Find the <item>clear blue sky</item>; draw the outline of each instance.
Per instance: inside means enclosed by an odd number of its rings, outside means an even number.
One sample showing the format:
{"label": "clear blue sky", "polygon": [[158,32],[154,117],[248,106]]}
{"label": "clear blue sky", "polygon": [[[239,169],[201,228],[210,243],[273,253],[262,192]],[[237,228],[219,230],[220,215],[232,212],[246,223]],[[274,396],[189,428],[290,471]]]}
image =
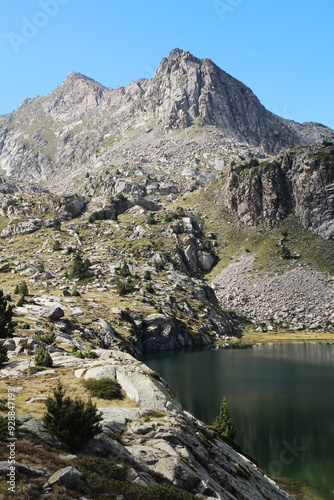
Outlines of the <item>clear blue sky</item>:
{"label": "clear blue sky", "polygon": [[48,93],[60,85],[69,71],[78,71],[109,87],[123,86],[142,77],[152,77],[162,58],[167,56],[172,49],[178,47],[200,58],[210,58],[221,68],[251,88],[263,104],[271,111],[299,122],[316,121],[334,128],[334,0],[96,0],[1,0],[0,37],[1,76],[0,83],[0,114],[11,112],[25,98]]}

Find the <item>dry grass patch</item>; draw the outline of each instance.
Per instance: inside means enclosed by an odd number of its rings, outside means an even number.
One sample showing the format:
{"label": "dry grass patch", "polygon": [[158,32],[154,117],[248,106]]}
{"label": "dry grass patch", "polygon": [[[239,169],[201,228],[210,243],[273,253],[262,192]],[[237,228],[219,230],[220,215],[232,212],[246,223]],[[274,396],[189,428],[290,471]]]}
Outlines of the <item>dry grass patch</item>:
{"label": "dry grass patch", "polygon": [[[297,342],[334,342],[334,333],[329,333],[322,331],[310,332],[307,330],[298,331],[286,330],[278,330],[277,333],[273,332],[257,332],[252,328],[247,327],[242,336],[241,342],[244,344],[267,343]],[[240,340],[236,340],[237,343],[240,343]]]}
{"label": "dry grass patch", "polygon": [[[86,401],[90,398],[89,394],[82,384],[83,379],[79,379],[74,376],[74,371],[78,367],[59,367],[55,366],[51,369],[56,369],[56,375],[52,374],[47,374],[31,375],[26,374],[15,377],[8,378],[0,384],[0,398],[8,399],[8,391],[7,387],[11,386],[18,387],[24,387],[24,390],[16,395],[16,412],[18,415],[27,414],[37,417],[43,417],[45,410],[45,401],[37,401],[29,404],[25,404],[29,399],[37,397],[47,398],[52,394],[52,390],[57,387],[59,380],[69,396],[72,398],[78,397]],[[92,402],[96,404],[98,408],[116,407],[129,408],[139,407],[137,403],[126,396],[125,392],[122,390],[123,399],[110,401],[100,398],[92,397]]]}

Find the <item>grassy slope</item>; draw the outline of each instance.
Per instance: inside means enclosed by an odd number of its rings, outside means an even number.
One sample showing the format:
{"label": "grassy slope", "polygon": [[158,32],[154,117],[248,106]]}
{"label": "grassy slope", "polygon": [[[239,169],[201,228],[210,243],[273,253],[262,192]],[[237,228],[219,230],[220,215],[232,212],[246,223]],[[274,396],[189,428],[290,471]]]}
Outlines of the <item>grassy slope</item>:
{"label": "grassy slope", "polygon": [[[240,222],[235,214],[228,210],[224,203],[222,193],[225,180],[223,175],[222,178],[211,185],[196,192],[184,198],[182,205],[191,208],[201,214],[207,231],[215,234],[218,245],[217,250],[219,262],[211,272],[206,277],[209,281],[216,276],[233,261],[237,260],[239,255],[250,254],[255,256],[254,269],[259,271],[263,275],[267,274],[282,273],[287,269],[301,264],[323,272],[327,272],[332,275],[334,274],[334,242],[326,240],[302,227],[298,217],[294,215],[289,216],[280,227],[273,230],[267,230],[260,226],[253,227],[247,226]],[[291,252],[300,254],[300,260],[285,260],[281,258],[280,249],[276,246],[284,231],[288,231],[288,240],[287,245]]]}

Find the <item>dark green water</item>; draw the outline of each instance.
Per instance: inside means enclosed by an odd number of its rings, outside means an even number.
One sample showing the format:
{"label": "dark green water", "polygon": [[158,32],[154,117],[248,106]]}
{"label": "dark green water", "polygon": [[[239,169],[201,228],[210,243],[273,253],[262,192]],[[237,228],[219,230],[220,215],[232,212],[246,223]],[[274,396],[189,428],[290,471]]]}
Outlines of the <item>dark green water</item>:
{"label": "dark green water", "polygon": [[158,372],[170,384],[183,407],[205,423],[211,424],[219,412],[220,402],[226,396],[231,416],[237,431],[236,440],[243,450],[253,456],[261,468],[272,476],[293,479],[315,487],[320,497],[326,500],[334,500],[334,345],[304,343],[257,345],[247,349],[222,349],[151,357],[147,356],[144,361],[149,367]]}

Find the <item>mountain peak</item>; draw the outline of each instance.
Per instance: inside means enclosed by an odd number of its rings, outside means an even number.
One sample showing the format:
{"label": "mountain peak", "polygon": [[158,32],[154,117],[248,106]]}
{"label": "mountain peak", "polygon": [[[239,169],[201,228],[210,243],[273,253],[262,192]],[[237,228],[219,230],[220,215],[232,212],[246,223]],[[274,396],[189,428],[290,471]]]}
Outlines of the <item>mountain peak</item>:
{"label": "mountain peak", "polygon": [[184,54],[188,54],[190,53],[182,50],[183,49],[175,48],[170,53],[168,57],[169,60],[177,58]]}
{"label": "mountain peak", "polygon": [[201,63],[201,60],[192,55],[190,52],[177,48],[174,48],[170,53],[167,60],[169,64],[170,64],[175,61],[180,61],[182,60],[187,61],[189,60],[199,64]]}
{"label": "mountain peak", "polygon": [[98,82],[93,79],[86,76],[78,72],[72,71],[70,71],[67,75],[63,82],[64,85],[69,84],[71,84],[75,83],[82,82],[95,87],[103,88],[103,86]]}

